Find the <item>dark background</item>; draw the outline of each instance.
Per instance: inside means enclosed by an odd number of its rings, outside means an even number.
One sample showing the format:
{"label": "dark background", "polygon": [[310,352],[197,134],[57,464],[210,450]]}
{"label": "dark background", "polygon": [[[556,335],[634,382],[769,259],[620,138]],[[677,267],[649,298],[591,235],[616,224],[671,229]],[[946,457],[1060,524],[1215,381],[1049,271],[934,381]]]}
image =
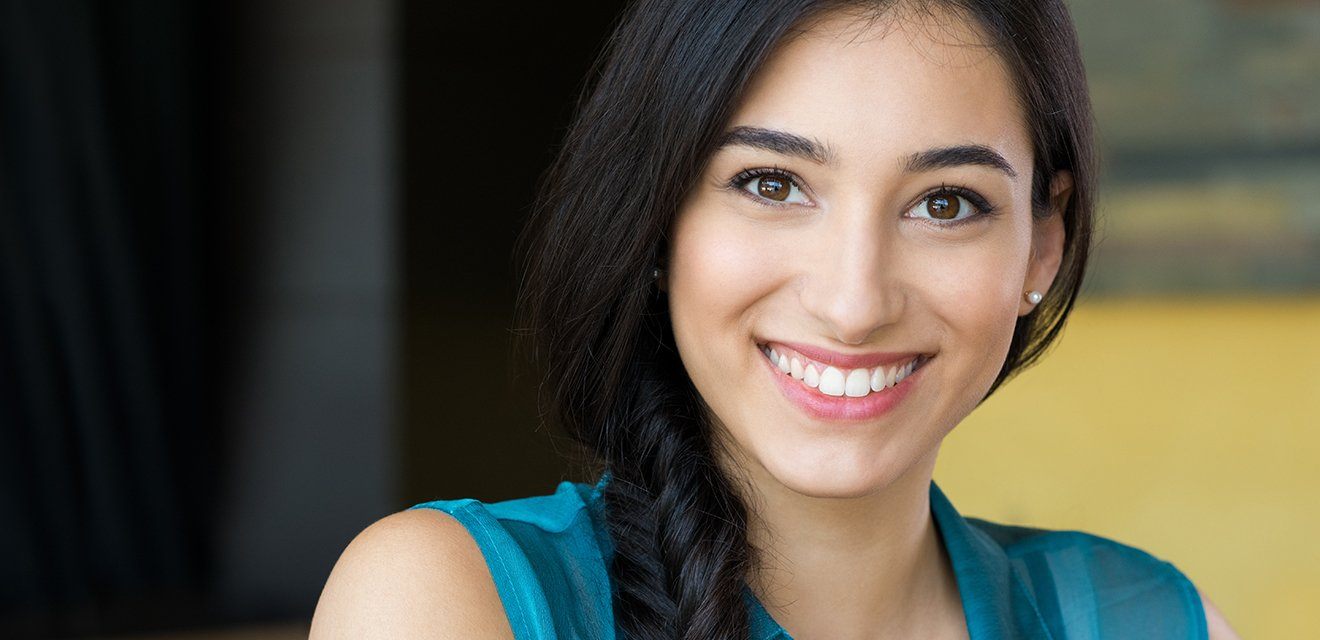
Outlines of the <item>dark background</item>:
{"label": "dark background", "polygon": [[491,500],[551,492],[558,480],[574,478],[554,436],[538,426],[531,381],[510,358],[511,318],[516,282],[514,246],[539,176],[551,160],[589,67],[622,3],[523,4],[282,0],[208,5],[146,0],[100,2],[0,0],[0,515],[0,637],[88,637],[290,621],[289,638],[302,634],[338,552],[372,520],[427,499],[469,497]]}

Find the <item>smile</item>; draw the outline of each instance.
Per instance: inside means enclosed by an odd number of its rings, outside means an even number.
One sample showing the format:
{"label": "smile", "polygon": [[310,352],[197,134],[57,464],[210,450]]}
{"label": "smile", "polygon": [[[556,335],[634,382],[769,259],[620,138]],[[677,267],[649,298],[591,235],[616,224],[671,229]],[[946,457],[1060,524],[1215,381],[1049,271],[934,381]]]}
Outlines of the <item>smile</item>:
{"label": "smile", "polygon": [[921,354],[896,362],[865,368],[851,368],[825,364],[779,345],[757,344],[770,376],[785,397],[808,416],[818,420],[841,422],[867,421],[880,417],[898,406],[920,380],[926,364],[935,357],[930,354]]}
{"label": "smile", "polygon": [[826,365],[789,350],[765,345],[759,345],[761,351],[778,370],[798,381],[805,387],[827,396],[860,398],[895,387],[930,359],[926,354],[917,355],[903,362],[887,366],[846,369]]}

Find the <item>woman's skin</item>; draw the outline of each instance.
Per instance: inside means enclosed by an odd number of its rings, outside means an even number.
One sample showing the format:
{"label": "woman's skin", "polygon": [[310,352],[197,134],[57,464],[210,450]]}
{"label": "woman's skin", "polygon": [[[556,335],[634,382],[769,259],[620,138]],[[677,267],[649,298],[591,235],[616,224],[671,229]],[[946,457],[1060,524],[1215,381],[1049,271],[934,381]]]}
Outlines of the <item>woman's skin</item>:
{"label": "woman's skin", "polygon": [[[764,553],[765,579],[752,587],[772,615],[795,637],[849,639],[901,637],[964,638],[967,633],[956,582],[932,521],[928,491],[940,443],[988,391],[1006,357],[1016,319],[1035,308],[1022,294],[1029,290],[1047,291],[1058,270],[1065,236],[1060,213],[1034,223],[1029,211],[1033,148],[1007,70],[975,31],[943,14],[902,15],[868,25],[840,12],[782,46],[756,75],[729,126],[788,132],[828,149],[828,161],[736,142],[721,147],[682,206],[673,232],[666,283],[675,338],[684,364],[733,455],[722,463],[728,472],[747,476],[755,490],[751,540]],[[894,352],[934,354],[900,404],[877,418],[843,422],[818,419],[797,408],[775,385],[759,346],[771,340],[801,343],[844,354]],[[904,160],[912,154],[957,145],[983,145],[1012,169],[970,163],[911,172]],[[937,227],[928,196],[946,184],[961,186],[981,195],[999,214],[982,216],[968,199],[958,201],[965,224]],[[753,191],[783,194],[782,185],[754,177],[743,190],[726,186],[740,171],[776,167],[795,177],[792,193],[778,202]],[[1062,208],[1071,187],[1071,176],[1060,172],[1053,188],[1055,204]]]}
{"label": "woman's skin", "polygon": [[[773,617],[798,639],[967,638],[967,629],[957,584],[930,514],[929,485],[941,441],[985,395],[1005,360],[1016,318],[1035,308],[1022,295],[1029,290],[1047,291],[1056,276],[1064,242],[1061,213],[1071,189],[1071,176],[1062,171],[1051,180],[1052,216],[1034,223],[1029,211],[1032,153],[1025,124],[1006,70],[968,23],[937,13],[896,15],[869,24],[844,13],[833,14],[781,46],[755,77],[729,125],[790,133],[828,150],[828,162],[763,148],[767,135],[742,135],[719,149],[680,208],[663,279],[680,356],[730,454],[717,460],[728,473],[746,478],[752,487],[750,537],[766,567],[748,581]],[[480,551],[463,526],[441,511],[415,510],[390,515],[365,530],[349,545],[329,578],[313,620],[311,638],[511,638],[513,634]],[[934,354],[899,405],[878,418],[843,423],[812,418],[790,402],[774,384],[757,344],[771,340],[792,341],[851,355],[881,351]],[[999,213],[949,228],[934,226],[930,195],[944,185],[960,185],[984,197]],[[975,144],[998,154],[1015,175],[983,163],[905,171],[906,156],[936,148]],[[757,168],[779,169],[799,180],[786,192],[769,177],[751,178],[744,193],[728,186],[735,174]],[[1237,638],[1206,599],[1212,638]],[[946,195],[961,207],[960,219],[978,213],[971,202]],[[779,207],[758,193],[784,196]]]}

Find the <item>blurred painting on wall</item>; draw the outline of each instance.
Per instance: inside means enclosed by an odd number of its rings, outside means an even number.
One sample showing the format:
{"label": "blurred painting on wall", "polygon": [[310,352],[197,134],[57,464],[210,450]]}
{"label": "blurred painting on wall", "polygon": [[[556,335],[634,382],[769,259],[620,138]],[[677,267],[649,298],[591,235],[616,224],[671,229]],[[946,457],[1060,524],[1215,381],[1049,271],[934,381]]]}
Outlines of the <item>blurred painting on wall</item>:
{"label": "blurred painting on wall", "polygon": [[1095,255],[1086,292],[1105,295],[1244,292],[1297,294],[1320,291],[1320,3],[1304,1],[1073,0],[1070,4],[1079,32],[1096,113],[1102,165]]}

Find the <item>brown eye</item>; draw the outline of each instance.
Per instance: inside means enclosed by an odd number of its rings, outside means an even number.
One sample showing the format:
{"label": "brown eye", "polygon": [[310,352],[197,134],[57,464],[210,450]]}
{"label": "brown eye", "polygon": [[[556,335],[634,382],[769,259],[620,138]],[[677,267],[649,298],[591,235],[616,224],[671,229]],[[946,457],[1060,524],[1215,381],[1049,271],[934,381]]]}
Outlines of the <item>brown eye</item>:
{"label": "brown eye", "polygon": [[928,198],[926,208],[931,217],[936,219],[947,220],[956,218],[961,208],[959,198],[950,194],[937,194]]}
{"label": "brown eye", "polygon": [[946,185],[924,196],[921,201],[906,212],[905,217],[924,219],[929,223],[939,227],[950,228],[974,221],[987,221],[999,210],[978,193],[964,187]]}
{"label": "brown eye", "polygon": [[777,201],[783,201],[787,199],[791,191],[791,183],[787,178],[777,175],[766,175],[757,179],[757,190],[760,195],[766,198]]}
{"label": "brown eye", "polygon": [[810,205],[811,201],[806,196],[795,177],[783,170],[767,168],[746,169],[729,180],[728,186],[746,193],[754,200],[765,206]]}

